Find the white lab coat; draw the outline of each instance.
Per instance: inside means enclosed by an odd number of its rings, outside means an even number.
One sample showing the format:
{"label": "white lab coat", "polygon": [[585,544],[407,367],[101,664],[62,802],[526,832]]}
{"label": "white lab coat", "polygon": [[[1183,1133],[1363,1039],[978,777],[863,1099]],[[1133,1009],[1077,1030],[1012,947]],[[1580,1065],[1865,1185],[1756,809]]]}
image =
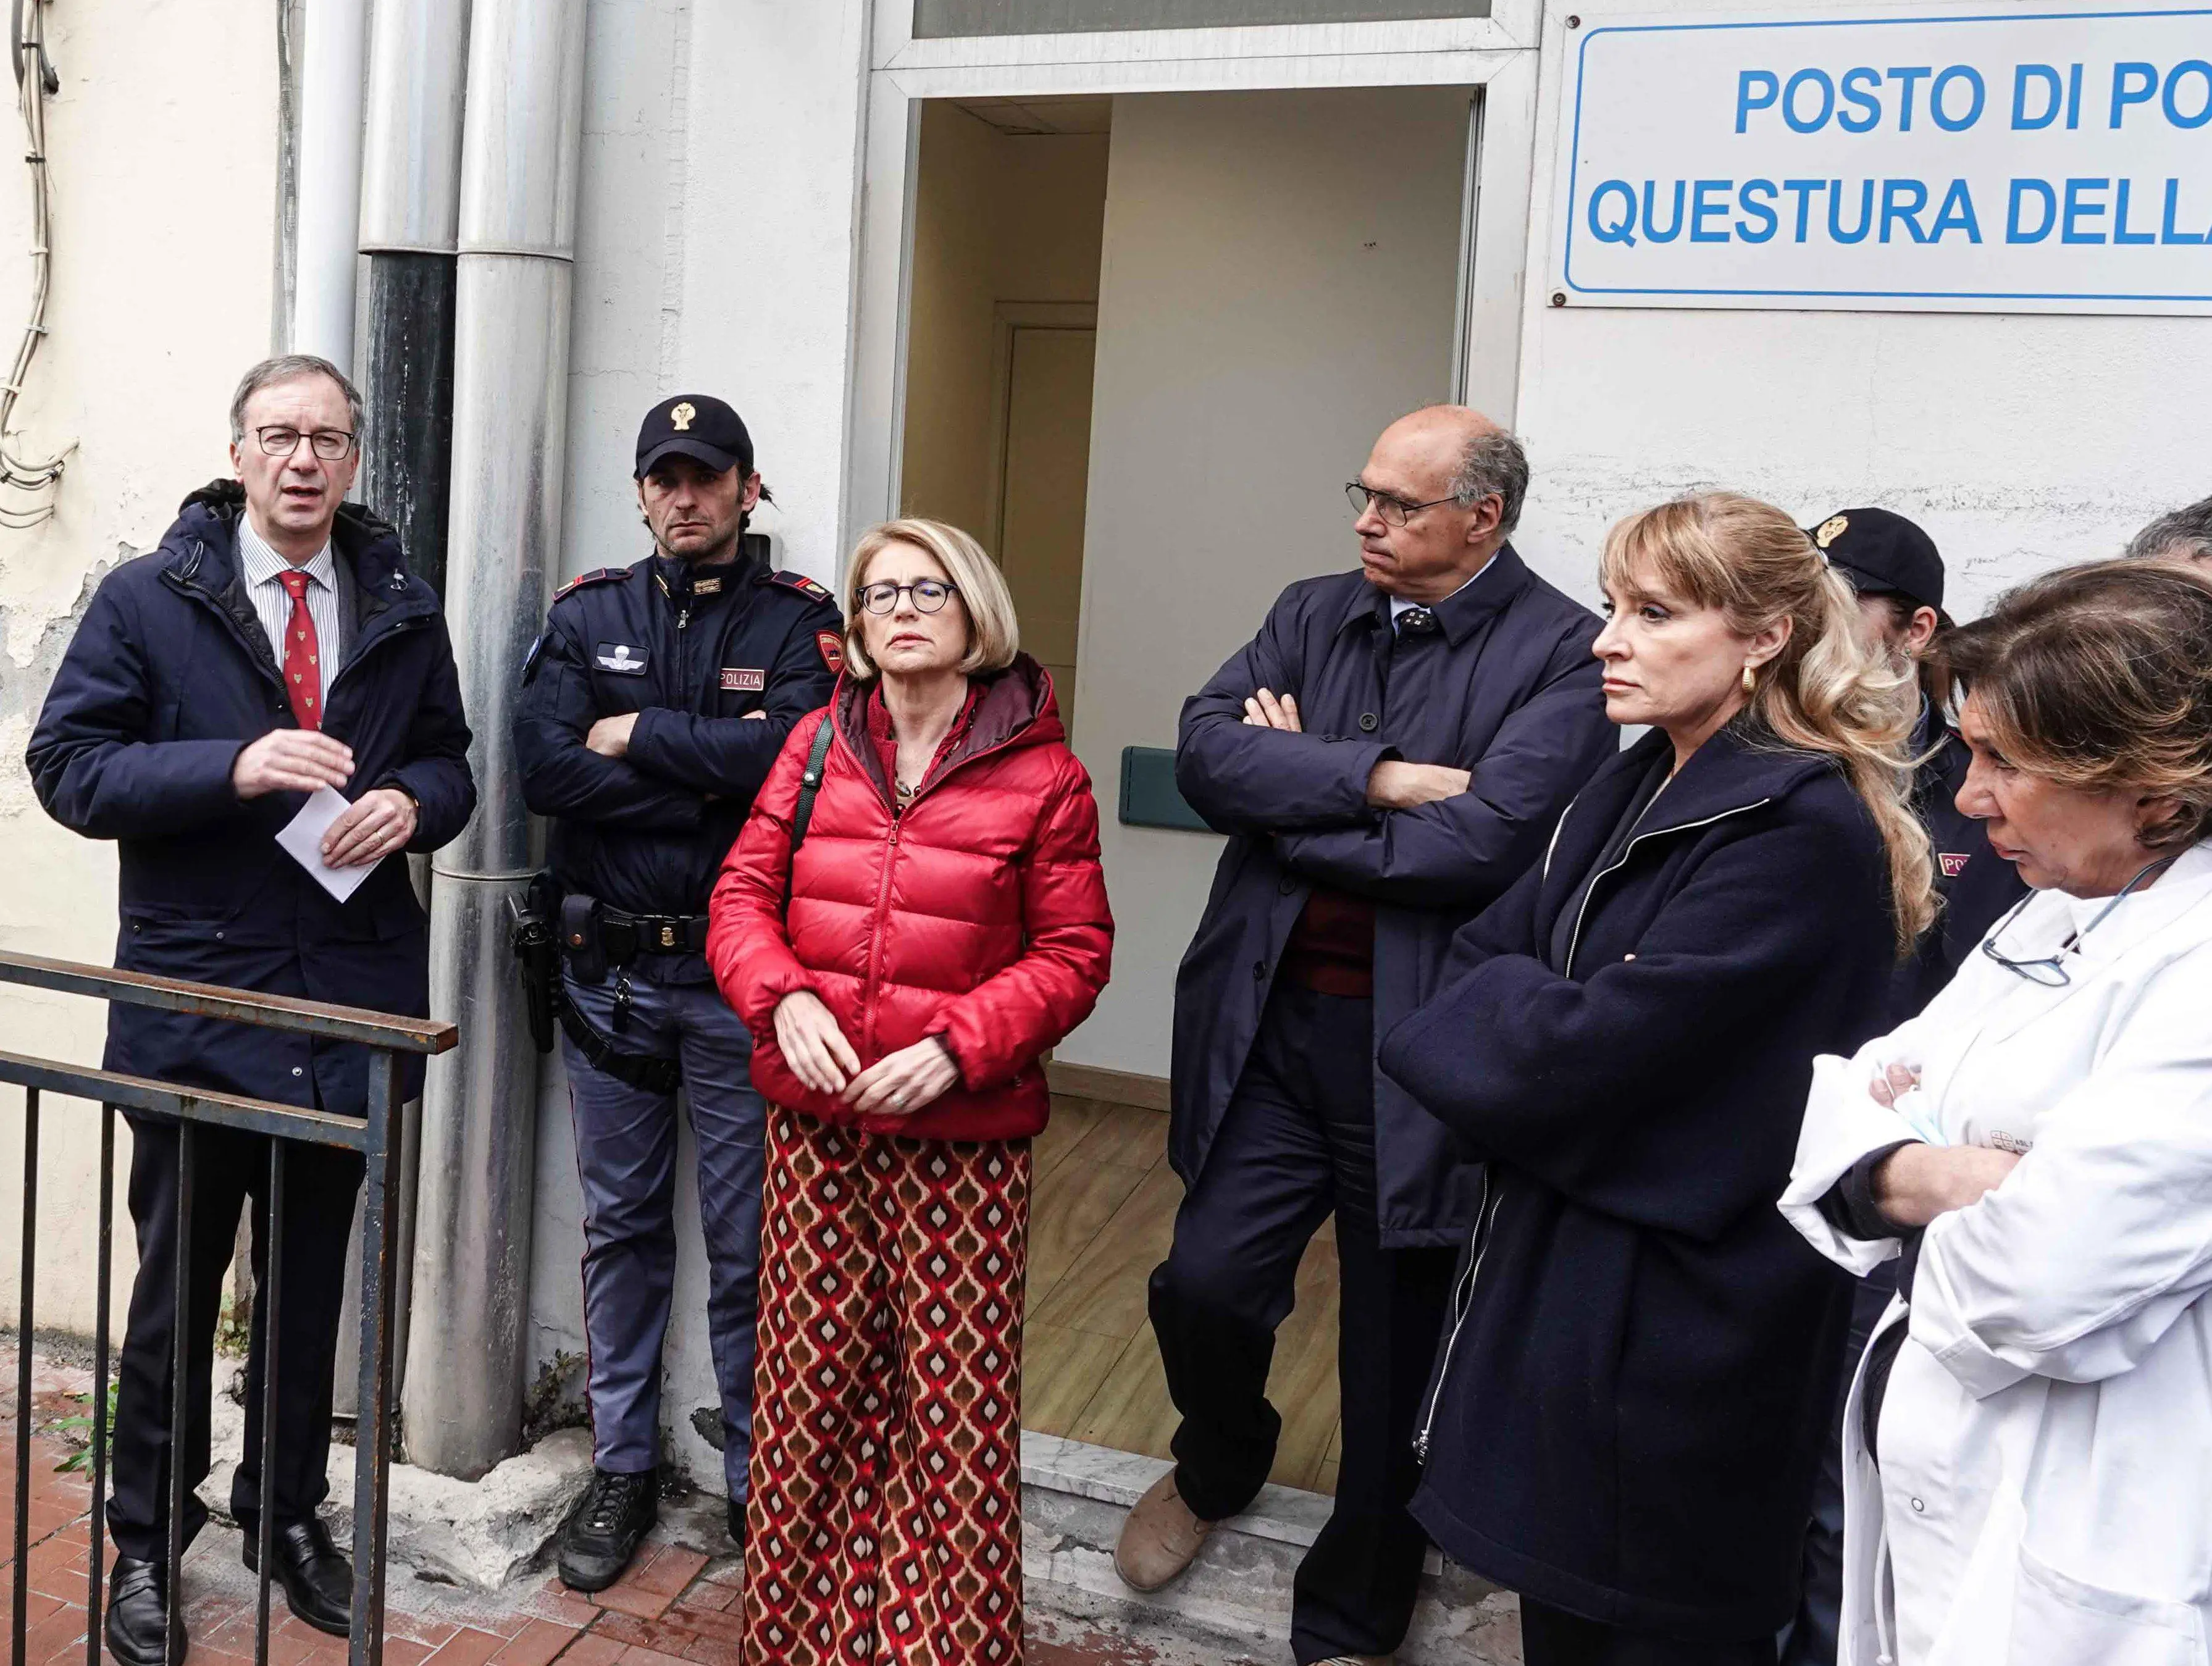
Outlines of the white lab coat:
{"label": "white lab coat", "polygon": [[[2212,1285],[2212,844],[2198,844],[2146,891],[2130,895],[2068,956],[2069,986],[2042,988],[1978,952],[1923,1015],[1845,1059],[1820,1057],[1783,1212],[1817,1250],[1857,1274],[1898,1252],[1896,1240],[1856,1240],[1829,1225],[1816,1204],[1860,1156],[1907,1138],[2027,1151],[2004,1183],[1972,1207],[1942,1215],[1926,1231],[1908,1308],[1894,1302],[1881,1325],[1909,1324],[1881,1410],[1878,1472],[1861,1439],[1863,1363],[1852,1382],[1844,1427],[1845,1548],[1839,1666],[2207,1666],[2212,1629],[2212,1304],[2198,1299]],[[1993,938],[2014,959],[2053,952],[2107,904],[2047,891]],[[1881,1070],[1899,1062],[1919,1068],[1920,1087],[1886,1109],[1867,1090]]]}

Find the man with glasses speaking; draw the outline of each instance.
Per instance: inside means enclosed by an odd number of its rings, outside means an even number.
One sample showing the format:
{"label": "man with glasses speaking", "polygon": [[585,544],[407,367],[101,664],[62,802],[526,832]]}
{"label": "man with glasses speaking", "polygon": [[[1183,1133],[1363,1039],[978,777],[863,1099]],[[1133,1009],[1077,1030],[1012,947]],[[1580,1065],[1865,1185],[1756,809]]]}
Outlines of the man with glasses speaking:
{"label": "man with glasses speaking", "polygon": [[[235,475],[191,495],[157,549],[104,577],[57,672],[27,752],[40,801],[65,827],[119,844],[118,968],[416,1017],[428,1015],[428,932],[401,852],[433,852],[461,832],[477,802],[453,655],[435,593],[410,571],[393,528],[344,499],[360,463],[361,398],[337,367],[295,355],[257,364],[240,383],[230,411]],[[252,1196],[256,1292],[266,1290],[271,1161],[265,1136],[203,1124],[193,1131],[188,1169],[177,1124],[133,1114],[128,1195],[139,1261],[118,1365],[108,1523],[118,1553],[105,1628],[109,1651],[129,1666],[155,1666],[165,1657],[169,1463],[184,1462],[182,1536],[188,1544],[207,1515],[194,1489],[209,1472],[211,1343],[241,1205]],[[295,1143],[285,1147],[279,1313],[273,1359],[258,1293],[247,1362],[245,1440],[230,1493],[248,1567],[257,1566],[264,1380],[276,1371],[272,1570],[295,1615],[326,1633],[347,1635],[353,1572],[322,1523],[341,1296],[362,1158],[333,1147]],[[357,1117],[367,1111],[368,1050],[350,1044],[117,1003],[110,1007],[106,1069]],[[171,1370],[180,1359],[186,1389],[186,1427],[171,1428]],[[335,809],[318,837],[280,845],[283,832]],[[403,1071],[403,1097],[419,1091],[420,1061]],[[174,1310],[179,1258],[183,1258],[188,1311]]]}
{"label": "man with glasses speaking", "polygon": [[1419,1476],[1415,1429],[1458,1252],[1474,1227],[1481,1177],[1456,1155],[1447,1131],[1374,1068],[1374,1040],[1426,994],[1456,930],[1535,861],[1566,803],[1616,744],[1601,696],[1595,617],[1530,572],[1510,545],[1529,477],[1517,440],[1476,411],[1445,405],[1417,411],[1384,431],[1349,494],[1361,569],[1292,584],[1258,632],[1183,708],[1176,771],[1183,796],[1231,841],[1177,981],[1170,1155],[1187,1189],[1169,1259],[1152,1274],[1150,1312],[1182,1424],[1172,1443],[1177,1463],[1132,1510],[1115,1554],[1121,1577],[1138,1590],[1158,1589],[1190,1564],[1213,1524],[1243,1510],[1269,1476],[1282,1420],[1264,1394],[1276,1328],[1292,1306],[1296,1272],[1308,1241],[1333,1210],[1341,1272],[1341,1456],[1334,1511],[1297,1573],[1291,1642],[1299,1662],[1386,1660],[1403,1639],[1413,1609],[1425,1538],[1405,1510]]}
{"label": "man with glasses speaking", "polygon": [[842,623],[830,592],[805,575],[773,572],[745,550],[746,520],[764,494],[747,427],[724,401],[697,393],[665,398],[645,415],[635,448],[635,489],[654,550],[632,565],[585,573],[560,591],[524,671],[514,738],[529,808],[554,818],[550,854],[562,967],[551,1000],[562,1025],[584,1213],[584,1302],[596,1473],[592,1489],[561,1536],[556,1567],[571,1588],[596,1591],[615,1582],[657,1518],[662,1359],[676,1266],[677,1087],[684,1087],[699,1163],[697,1189],[709,1275],[708,1326],[720,1392],[719,1422],[732,1537],[742,1537],[750,1445],[765,1108],[750,1082],[750,1035],[722,1000],[704,958],[709,892],[757,793],[798,719],[827,703],[842,660]]}

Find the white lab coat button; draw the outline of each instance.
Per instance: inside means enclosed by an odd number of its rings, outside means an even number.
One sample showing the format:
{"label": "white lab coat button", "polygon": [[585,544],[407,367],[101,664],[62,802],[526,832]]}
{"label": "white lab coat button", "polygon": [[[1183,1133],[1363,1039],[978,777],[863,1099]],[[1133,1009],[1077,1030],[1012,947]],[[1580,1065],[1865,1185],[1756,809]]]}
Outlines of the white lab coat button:
{"label": "white lab coat button", "polygon": [[1911,1509],[1917,1513],[1924,1513],[1926,1506],[1923,1499],[1917,1497],[1913,1497],[1910,1501]]}

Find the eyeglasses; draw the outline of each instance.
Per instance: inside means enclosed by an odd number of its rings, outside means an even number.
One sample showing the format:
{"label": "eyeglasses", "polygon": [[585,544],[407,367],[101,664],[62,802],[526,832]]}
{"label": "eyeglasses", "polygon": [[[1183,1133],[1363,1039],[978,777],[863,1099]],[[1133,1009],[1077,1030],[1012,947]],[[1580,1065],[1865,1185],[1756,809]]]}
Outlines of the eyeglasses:
{"label": "eyeglasses", "polygon": [[922,614],[935,614],[943,609],[948,599],[957,593],[957,587],[946,581],[924,580],[910,584],[877,583],[866,587],[860,594],[863,606],[872,615],[891,614],[902,594],[910,596],[914,608]]}
{"label": "eyeglasses", "polygon": [[2173,864],[2181,852],[2152,860],[2135,874],[2080,931],[2071,935],[2055,954],[2027,959],[2014,959],[1999,952],[1995,945],[1997,937],[2007,929],[2038,893],[2032,891],[2019,901],[1981,943],[1982,952],[2010,971],[2044,988],[2061,988],[2069,985],[2072,978],[2064,964],[2067,956],[2078,952],[2081,942],[2113,912],[2123,900],[2157,873]]}
{"label": "eyeglasses", "polygon": [[1384,492],[1368,488],[1355,481],[1346,483],[1344,489],[1348,501],[1355,512],[1363,514],[1371,508],[1390,527],[1404,528],[1414,514],[1432,507],[1458,502],[1459,499],[1452,496],[1424,502],[1413,503]]}
{"label": "eyeglasses", "polygon": [[295,453],[301,440],[306,438],[314,456],[323,460],[339,460],[350,453],[356,436],[349,431],[334,429],[304,431],[285,426],[267,426],[255,431],[258,442],[266,455],[288,458]]}

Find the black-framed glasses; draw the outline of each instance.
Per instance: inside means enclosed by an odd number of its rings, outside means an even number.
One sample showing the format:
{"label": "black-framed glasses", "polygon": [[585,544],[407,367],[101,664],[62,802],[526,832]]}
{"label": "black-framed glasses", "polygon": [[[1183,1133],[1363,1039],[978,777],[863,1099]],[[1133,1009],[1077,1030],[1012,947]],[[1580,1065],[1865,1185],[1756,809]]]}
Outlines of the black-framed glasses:
{"label": "black-framed glasses", "polygon": [[895,611],[902,594],[910,596],[914,608],[922,614],[935,614],[943,609],[948,599],[958,593],[957,586],[946,581],[924,580],[909,584],[878,583],[866,586],[860,593],[861,604],[870,614],[886,615]]}
{"label": "black-framed glasses", "polygon": [[2055,954],[2021,960],[2008,957],[1995,947],[1997,937],[2008,928],[2038,893],[2032,891],[2015,904],[1982,941],[1981,952],[2012,972],[2044,988],[2068,987],[2072,980],[2064,963],[2069,956],[2078,952],[2081,941],[2110,915],[2121,902],[2155,873],[2173,864],[2181,852],[2154,860],[2139,870],[2081,930],[2071,935]]}
{"label": "black-framed glasses", "polygon": [[256,439],[265,454],[288,458],[295,453],[302,438],[307,440],[314,456],[323,460],[339,460],[350,453],[356,438],[351,431],[331,429],[305,431],[287,426],[275,425],[256,429]]}
{"label": "black-framed glasses", "polygon": [[1424,502],[1411,502],[1390,494],[1368,488],[1358,481],[1346,483],[1345,492],[1348,501],[1356,513],[1363,514],[1371,507],[1388,526],[1398,528],[1407,526],[1414,514],[1431,508],[1459,502],[1453,495]]}

